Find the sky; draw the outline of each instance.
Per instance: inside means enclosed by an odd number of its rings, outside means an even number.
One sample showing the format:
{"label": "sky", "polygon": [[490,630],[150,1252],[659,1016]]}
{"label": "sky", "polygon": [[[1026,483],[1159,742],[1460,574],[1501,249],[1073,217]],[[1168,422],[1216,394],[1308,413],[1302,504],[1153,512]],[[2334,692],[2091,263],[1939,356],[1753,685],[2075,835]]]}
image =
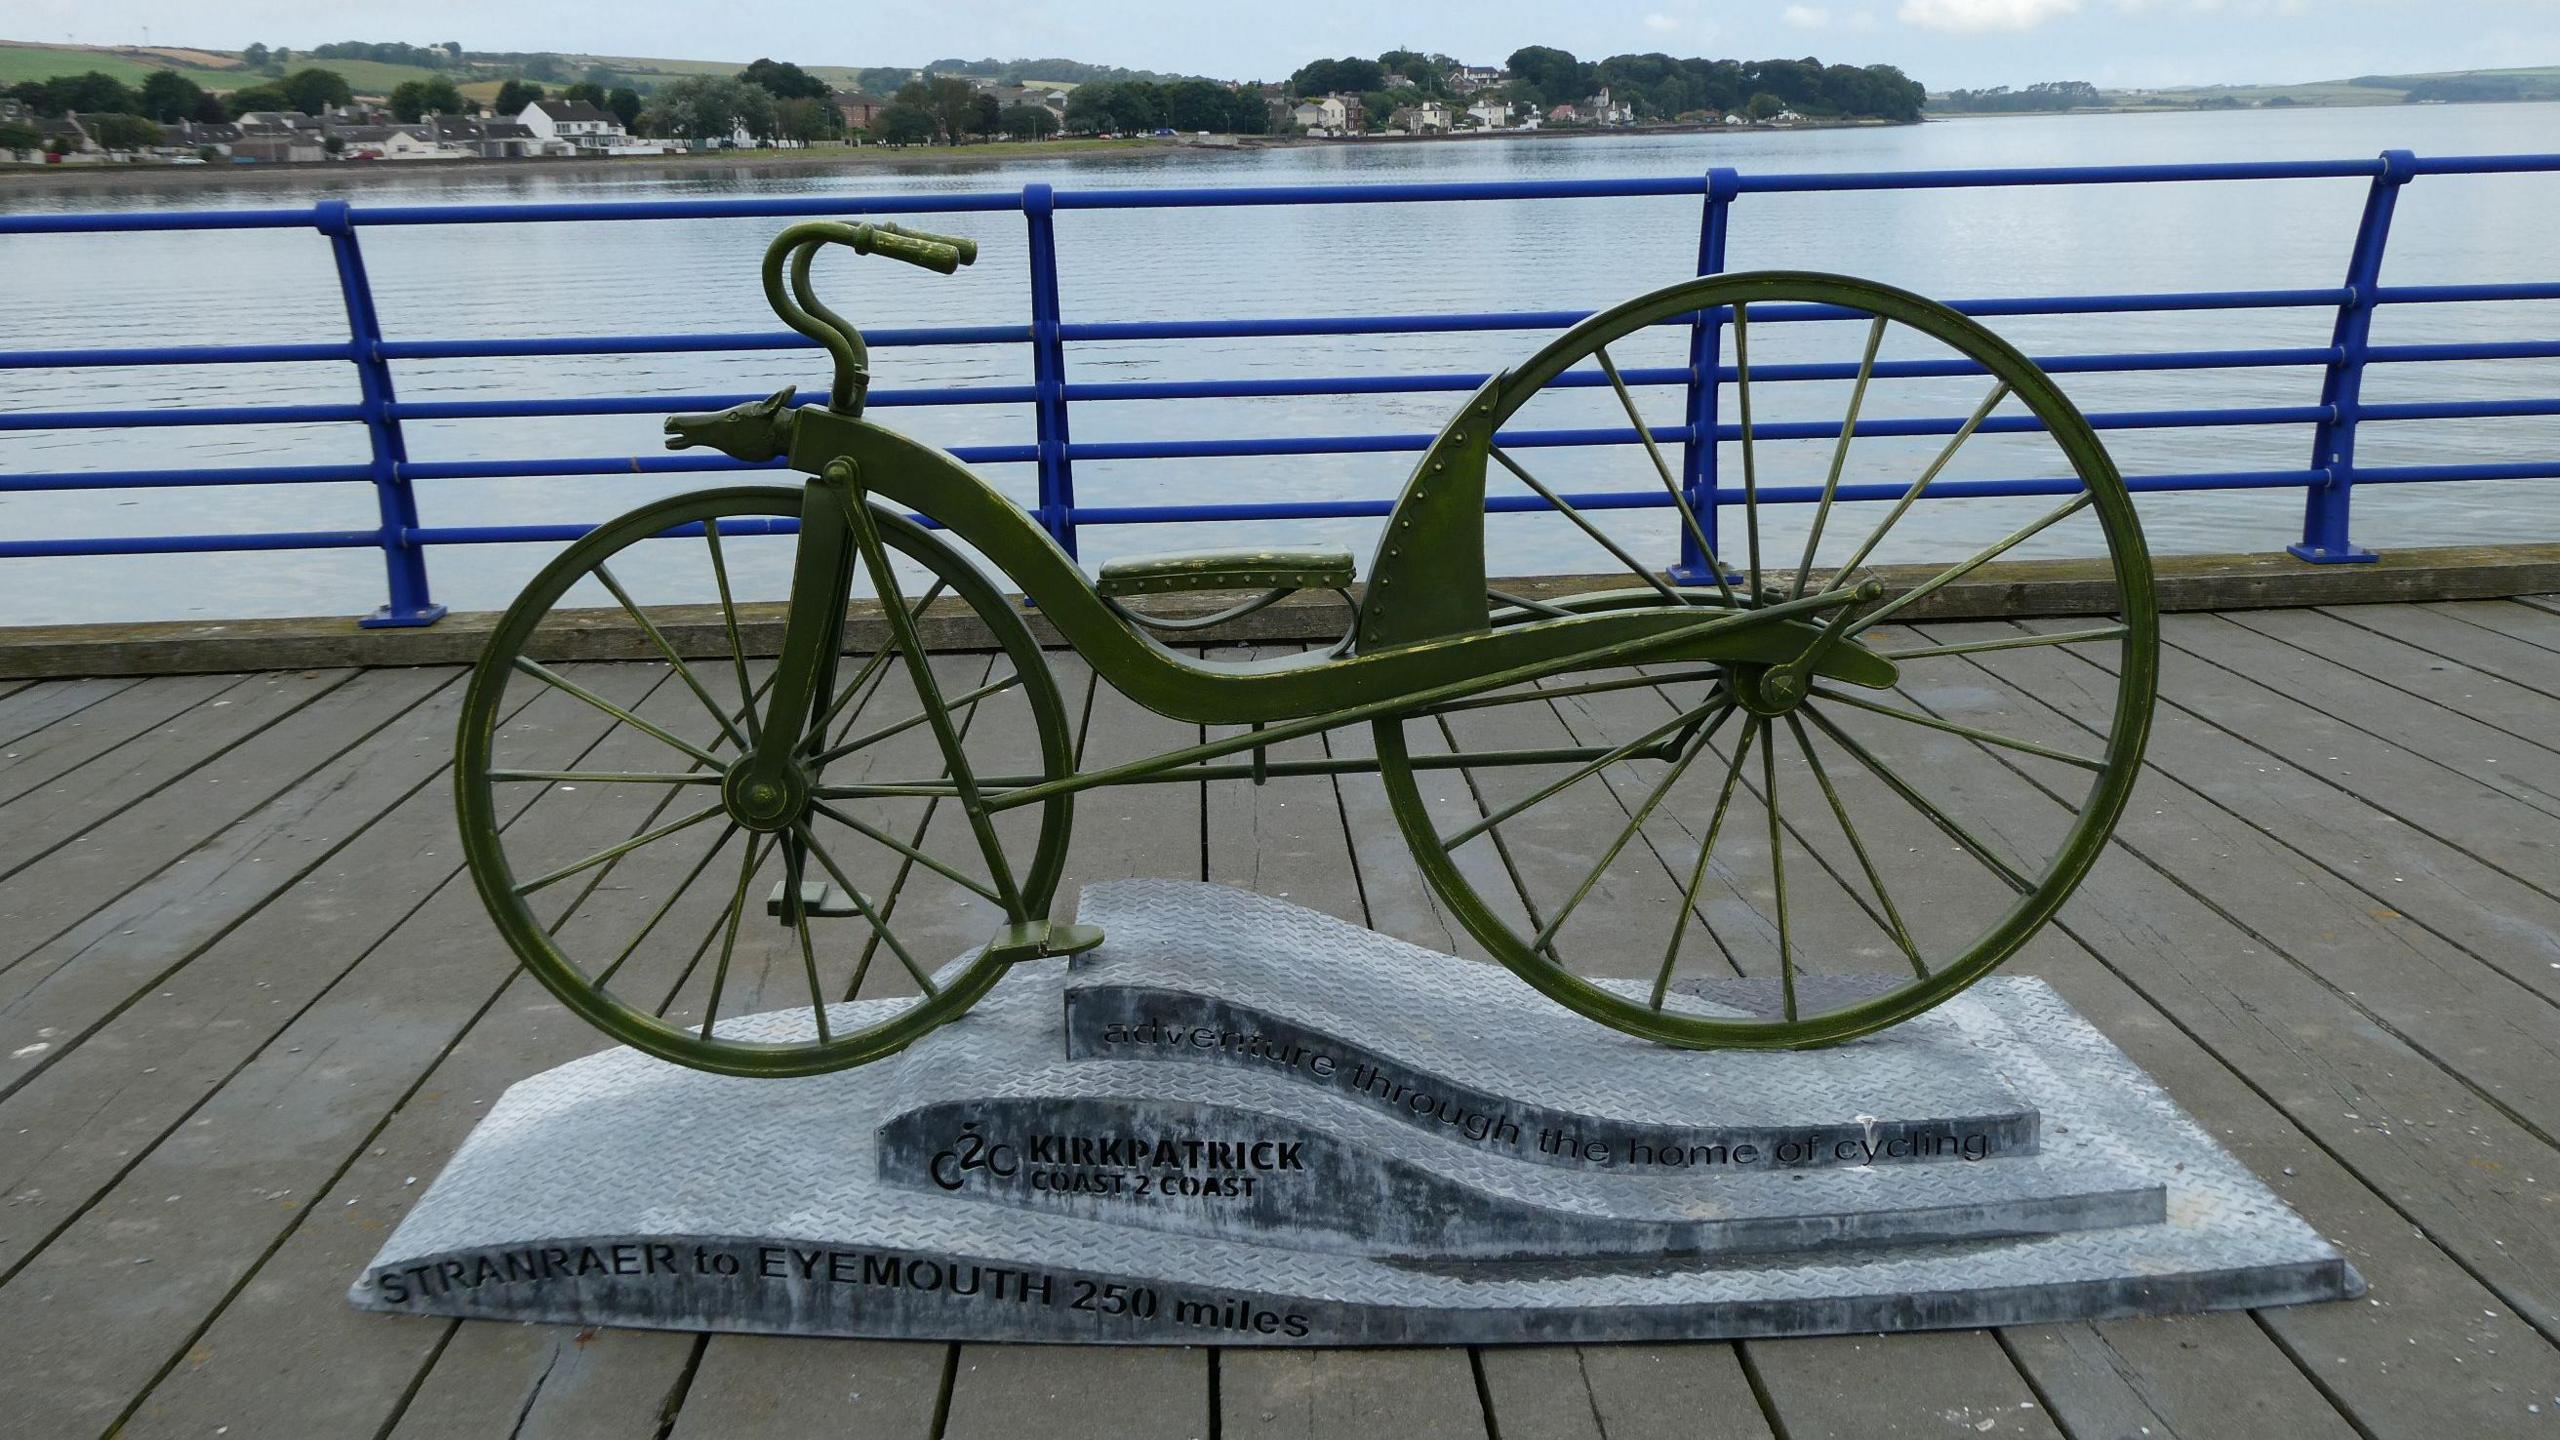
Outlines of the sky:
{"label": "sky", "polygon": [[1617,0],[1288,0],[1227,6],[1208,0],[942,0],[919,4],[857,0],[776,0],[735,11],[690,0],[445,1],[432,7],[378,0],[0,0],[0,37],[19,40],[175,44],[234,50],[255,42],[299,48],[341,39],[460,42],[470,50],[534,50],[745,61],[765,54],[809,64],[914,65],[940,58],[1055,56],[1128,67],[1244,79],[1279,79],[1309,59],[1413,48],[1492,65],[1523,44],[1555,45],[1588,59],[1628,51],[1749,58],[1815,55],[1828,62],[1893,63],[1935,90],[2077,78],[2110,87],[2319,80],[2356,75],[2560,64],[2560,0]]}

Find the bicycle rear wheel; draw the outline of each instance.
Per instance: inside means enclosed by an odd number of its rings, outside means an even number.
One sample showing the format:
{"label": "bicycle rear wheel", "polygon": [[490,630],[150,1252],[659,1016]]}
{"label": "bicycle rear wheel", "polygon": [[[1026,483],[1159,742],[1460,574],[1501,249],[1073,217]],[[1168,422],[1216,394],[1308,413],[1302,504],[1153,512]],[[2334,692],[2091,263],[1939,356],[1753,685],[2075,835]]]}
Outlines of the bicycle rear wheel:
{"label": "bicycle rear wheel", "polygon": [[[1558,613],[1635,607],[1744,609],[1876,578],[1885,595],[1847,621],[1845,645],[1892,661],[1900,683],[1882,692],[1764,664],[1671,664],[1584,670],[1375,723],[1376,747],[1399,825],[1430,885],[1492,955],[1548,996],[1609,1026],[1679,1047],[1807,1047],[1841,1042],[1911,1017],[1957,994],[2016,952],[2051,917],[2096,860],[2137,778],[2154,697],[2158,624],[2147,552],[2127,489],[2087,421],[2033,363],[1973,320],[1904,292],[1842,277],[1790,273],[1702,277],[1585,321],[1519,369],[1492,407],[1493,460],[1626,562],[1636,588],[1497,611],[1495,624],[1545,623]],[[1676,586],[1645,568],[1535,471],[1551,467],[1523,410],[1541,398],[1620,408],[1636,430],[1614,455],[1677,491],[1658,436],[1635,392],[1684,377],[1618,366],[1609,347],[1695,312],[1719,316],[1732,337],[1745,553],[1721,564],[1695,516],[1681,517],[1715,569],[1711,585]],[[2029,465],[2061,464],[2070,480],[2024,500],[2028,521],[1949,560],[1877,571],[1869,560],[1975,435],[1987,433]],[[2104,619],[1952,630],[1910,624],[1916,603],[2037,536],[2101,556],[2087,587]],[[2089,661],[2074,673],[2088,726],[2013,711],[1972,664],[1991,651],[2046,648]],[[1753,379],[1754,348],[1767,328],[1796,331],[1766,386],[1830,380],[1847,388],[1839,419],[1771,424]],[[1981,397],[1963,422],[1860,419],[1879,375],[1969,383]],[[1805,467],[1821,484],[1764,489],[1774,440],[1814,442]],[[1772,499],[1810,502],[1801,543],[1770,544]],[[1903,465],[1876,436],[1927,439]]]}

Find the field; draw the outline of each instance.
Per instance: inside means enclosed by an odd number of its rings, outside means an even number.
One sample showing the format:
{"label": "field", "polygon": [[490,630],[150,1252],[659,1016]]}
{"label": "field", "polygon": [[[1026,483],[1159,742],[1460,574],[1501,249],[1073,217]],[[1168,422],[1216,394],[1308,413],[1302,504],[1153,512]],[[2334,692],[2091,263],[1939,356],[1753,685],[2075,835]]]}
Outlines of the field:
{"label": "field", "polygon": [[[2516,81],[2528,99],[2560,101],[2560,67],[2524,68],[2361,77],[2367,84],[2344,78],[2288,85],[2223,85],[2101,91],[2101,103],[2092,109],[2138,111],[2288,104],[2309,107],[2402,105],[2413,88],[2432,81]],[[1965,113],[1932,108],[1931,114]]]}
{"label": "field", "polygon": [[[138,84],[154,70],[171,69],[209,90],[227,91],[281,78],[235,65],[219,68],[200,62],[220,57],[219,52],[163,47],[79,47],[0,40],[0,86],[92,71],[104,72],[128,84]],[[423,68],[359,60],[325,60],[309,62],[340,74],[358,95],[382,96],[402,82],[440,73]],[[178,57],[195,57],[199,63],[174,63]],[[305,68],[299,57],[288,69]]]}

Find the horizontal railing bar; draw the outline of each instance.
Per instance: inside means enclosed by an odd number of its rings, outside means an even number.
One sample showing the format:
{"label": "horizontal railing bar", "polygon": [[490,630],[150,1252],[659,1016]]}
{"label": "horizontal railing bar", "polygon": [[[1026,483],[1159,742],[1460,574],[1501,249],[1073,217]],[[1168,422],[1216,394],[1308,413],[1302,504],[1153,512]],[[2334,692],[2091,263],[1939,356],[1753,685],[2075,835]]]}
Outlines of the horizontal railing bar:
{"label": "horizontal railing bar", "polygon": [[351,342],[339,342],[231,345],[97,348],[91,347],[0,351],[0,369],[109,367],[348,361],[356,357]]}
{"label": "horizontal railing bar", "polygon": [[[722,456],[647,454],[643,455],[570,457],[521,460],[438,462],[410,462],[398,468],[401,477],[414,480],[575,477],[627,474],[657,474],[763,472],[787,468],[782,460],[748,463]],[[945,452],[962,461],[975,464],[1031,463],[1037,459],[1036,445],[956,446]]]}
{"label": "horizontal railing bar", "polygon": [[[1020,191],[702,198],[680,200],[348,206],[345,219],[357,227],[951,213],[1020,211],[1024,202]],[[1706,175],[1598,179],[1316,184],[1212,188],[1164,187],[1055,191],[1051,199],[1057,209],[1164,209],[1595,198],[1683,197],[1706,194]],[[1739,174],[1732,180],[1738,194],[2367,178],[2384,174],[2388,161],[2375,159],[1942,169],[1917,171]],[[0,215],[0,235],[144,230],[316,228],[323,212],[318,205],[304,208]],[[2412,173],[2423,175],[2528,173],[2560,170],[2560,154],[2415,157]]]}
{"label": "horizontal railing bar", "polygon": [[[386,408],[390,417],[408,420],[534,418],[668,413],[677,411],[714,410],[765,397],[761,393],[742,392],[729,394],[572,397],[507,401],[397,401]],[[874,389],[867,394],[866,406],[888,408],[1015,403],[1028,403],[1037,399],[1035,386],[959,386],[940,389]],[[820,383],[801,386],[802,393],[822,397],[828,386]]]}
{"label": "horizontal railing bar", "polygon": [[2434,402],[2363,402],[2359,408],[2360,418],[2374,420],[2405,420],[2503,418],[2560,415],[2560,398],[2529,398],[2509,400],[2473,400]]}
{"label": "horizontal railing bar", "polygon": [[365,411],[359,403],[76,411],[0,412],[0,432],[54,429],[97,429],[321,423],[363,420]]}
{"label": "horizontal railing bar", "polygon": [[244,532],[228,534],[92,537],[56,540],[0,541],[0,559],[127,555],[207,553],[334,548],[379,548],[385,543],[380,529],[353,530],[293,532]]}
{"label": "horizontal railing bar", "polygon": [[369,482],[374,478],[370,465],[356,463],[340,465],[257,467],[236,466],[89,472],[38,472],[12,475],[0,474],[0,493],[23,492]]}
{"label": "horizontal railing bar", "polygon": [[2497,359],[2560,358],[2560,340],[2536,341],[2413,343],[2369,346],[2366,351],[2367,362],[2428,362]]}
{"label": "horizontal railing bar", "polygon": [[[488,339],[383,341],[374,348],[377,357],[387,360],[542,357],[572,355],[608,355],[818,348],[813,341],[792,331],[774,331],[647,335],[619,335]],[[871,348],[1025,343],[1031,336],[1026,324],[889,328],[864,331],[864,338]]]}
{"label": "horizontal railing bar", "polygon": [[2395,286],[2377,286],[2372,298],[2378,304],[2445,303],[2550,299],[2560,299],[2560,282],[2500,282],[2490,283]]}

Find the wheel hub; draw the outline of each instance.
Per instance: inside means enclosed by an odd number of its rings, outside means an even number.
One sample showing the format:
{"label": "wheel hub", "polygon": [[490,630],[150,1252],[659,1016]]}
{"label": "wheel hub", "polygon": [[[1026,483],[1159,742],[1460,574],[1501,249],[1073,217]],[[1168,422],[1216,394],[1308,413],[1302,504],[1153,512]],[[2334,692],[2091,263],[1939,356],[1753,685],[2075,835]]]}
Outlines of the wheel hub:
{"label": "wheel hub", "polygon": [[722,796],[727,812],[741,827],[760,833],[775,833],[788,829],[807,813],[810,800],[810,781],[805,771],[795,763],[759,768],[753,755],[733,763],[723,779]]}
{"label": "wheel hub", "polygon": [[1744,663],[1726,667],[1727,685],[1736,702],[1751,714],[1771,718],[1785,716],[1803,703],[1810,686],[1791,667]]}

